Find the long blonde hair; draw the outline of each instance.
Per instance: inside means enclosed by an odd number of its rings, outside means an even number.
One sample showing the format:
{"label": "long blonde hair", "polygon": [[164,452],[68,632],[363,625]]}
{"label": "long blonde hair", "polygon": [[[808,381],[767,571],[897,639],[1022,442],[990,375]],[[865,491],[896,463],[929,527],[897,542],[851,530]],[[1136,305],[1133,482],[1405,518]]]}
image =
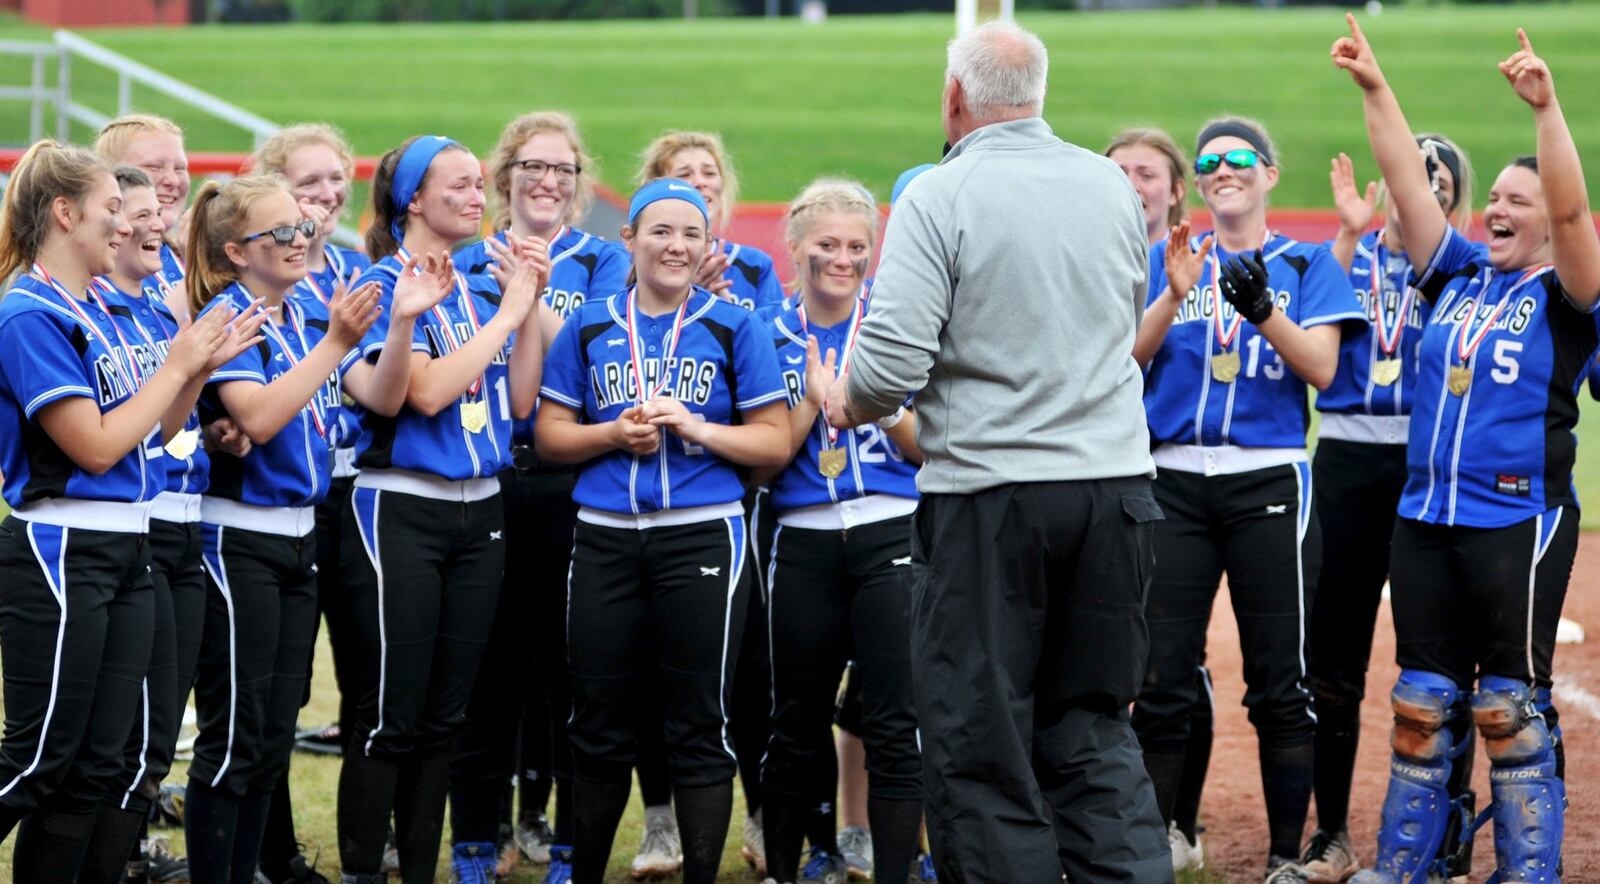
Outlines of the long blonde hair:
{"label": "long blonde hair", "polygon": [[226,252],[226,244],[239,241],[246,234],[244,227],[249,210],[259,200],[274,193],[290,194],[283,178],[273,175],[251,175],[222,183],[208,181],[202,185],[191,210],[186,252],[188,263],[185,285],[191,315],[198,315],[215,296],[238,279],[238,273]]}
{"label": "long blonde hair", "polygon": [[722,188],[712,225],[714,229],[724,228],[732,219],[739,189],[738,178],[721,138],[717,133],[680,131],[665,134],[652,141],[641,154],[642,166],[636,177],[636,184],[641,185],[658,178],[668,177],[672,160],[682,151],[694,148],[705,149],[717,164],[722,180]]}
{"label": "long blonde hair", "polygon": [[564,221],[583,216],[592,205],[597,172],[594,159],[587,154],[575,120],[570,115],[557,111],[537,111],[524,114],[512,120],[503,131],[488,161],[488,171],[496,203],[492,224],[496,231],[511,227],[511,203],[510,184],[513,162],[519,149],[537,134],[554,133],[564,137],[573,151],[580,171],[575,183],[574,197],[568,208]]}
{"label": "long blonde hair", "polygon": [[81,208],[87,195],[102,175],[112,175],[112,168],[102,157],[83,149],[46,139],[35,143],[26,151],[12,171],[0,205],[0,281],[9,280],[13,274],[35,261],[51,228],[50,219],[55,198],[66,198]]}

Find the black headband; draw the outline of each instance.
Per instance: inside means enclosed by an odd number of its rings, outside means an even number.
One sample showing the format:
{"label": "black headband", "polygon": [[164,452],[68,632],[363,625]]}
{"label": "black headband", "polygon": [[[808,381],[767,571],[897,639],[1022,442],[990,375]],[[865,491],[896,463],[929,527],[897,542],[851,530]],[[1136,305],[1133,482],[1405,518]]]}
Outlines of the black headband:
{"label": "black headband", "polygon": [[1224,136],[1234,136],[1247,142],[1260,155],[1267,165],[1275,165],[1274,158],[1262,135],[1252,128],[1240,122],[1228,120],[1214,122],[1201,131],[1196,143],[1196,154],[1198,155],[1203,147],[1213,139]]}
{"label": "black headband", "polygon": [[1430,184],[1436,193],[1439,189],[1435,161],[1444,165],[1451,172],[1454,194],[1446,211],[1453,211],[1458,203],[1461,184],[1461,168],[1459,156],[1451,146],[1440,139],[1424,136],[1416,139],[1429,175]]}

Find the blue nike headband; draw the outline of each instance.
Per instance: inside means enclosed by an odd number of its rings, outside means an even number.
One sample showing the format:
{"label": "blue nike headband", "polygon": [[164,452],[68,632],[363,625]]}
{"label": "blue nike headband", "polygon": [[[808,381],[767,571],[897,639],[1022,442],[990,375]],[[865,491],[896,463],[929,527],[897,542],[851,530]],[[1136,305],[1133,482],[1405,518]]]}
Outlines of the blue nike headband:
{"label": "blue nike headband", "polygon": [[396,211],[389,230],[397,242],[403,240],[403,227],[402,222],[433,159],[443,150],[458,143],[452,139],[443,136],[428,135],[419,137],[408,146],[397,163],[389,190],[391,202]]}
{"label": "blue nike headband", "polygon": [[637,218],[644,208],[653,203],[665,200],[680,200],[689,203],[698,209],[705,221],[709,226],[709,213],[704,200],[696,188],[681,179],[669,178],[659,178],[645,184],[636,191],[630,200],[627,219],[628,226],[633,226]]}

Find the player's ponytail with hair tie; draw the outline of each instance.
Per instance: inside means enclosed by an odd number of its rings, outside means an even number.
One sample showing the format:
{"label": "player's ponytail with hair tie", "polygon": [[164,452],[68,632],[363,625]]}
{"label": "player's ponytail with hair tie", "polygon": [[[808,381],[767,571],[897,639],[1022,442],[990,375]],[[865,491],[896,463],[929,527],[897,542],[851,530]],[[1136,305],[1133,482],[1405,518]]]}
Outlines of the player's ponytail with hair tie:
{"label": "player's ponytail with hair tie", "polygon": [[206,181],[201,187],[190,209],[191,215],[185,250],[188,260],[185,289],[191,317],[198,317],[213,296],[230,282],[231,278],[222,278],[222,270],[216,266],[209,251],[212,237],[214,207],[222,191],[221,185],[215,181]]}
{"label": "player's ponytail with hair tie", "polygon": [[36,260],[50,229],[49,219],[53,202],[58,197],[64,197],[80,204],[100,172],[110,173],[110,167],[97,156],[85,150],[46,139],[35,143],[22,156],[11,173],[0,207],[0,281],[6,281]]}

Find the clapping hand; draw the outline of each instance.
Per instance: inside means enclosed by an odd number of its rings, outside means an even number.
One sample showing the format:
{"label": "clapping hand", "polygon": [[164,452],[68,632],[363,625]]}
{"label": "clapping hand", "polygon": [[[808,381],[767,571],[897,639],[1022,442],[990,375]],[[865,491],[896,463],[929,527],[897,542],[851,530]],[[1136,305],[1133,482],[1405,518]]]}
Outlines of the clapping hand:
{"label": "clapping hand", "polygon": [[1359,236],[1370,225],[1375,212],[1377,184],[1374,180],[1367,183],[1364,195],[1357,187],[1352,162],[1346,154],[1341,152],[1331,163],[1330,184],[1341,227],[1344,231]]}
{"label": "clapping hand", "polygon": [[1205,262],[1213,247],[1215,240],[1214,236],[1205,237],[1201,242],[1198,249],[1191,248],[1190,224],[1186,221],[1181,221],[1169,231],[1165,249],[1165,268],[1169,287],[1174,297],[1181,300],[1196,286],[1203,272]]}
{"label": "clapping hand", "polygon": [[1240,255],[1233,258],[1222,268],[1221,293],[1242,317],[1258,326],[1272,315],[1274,308],[1268,284],[1268,272],[1265,266],[1262,251],[1258,249],[1252,254]]}

